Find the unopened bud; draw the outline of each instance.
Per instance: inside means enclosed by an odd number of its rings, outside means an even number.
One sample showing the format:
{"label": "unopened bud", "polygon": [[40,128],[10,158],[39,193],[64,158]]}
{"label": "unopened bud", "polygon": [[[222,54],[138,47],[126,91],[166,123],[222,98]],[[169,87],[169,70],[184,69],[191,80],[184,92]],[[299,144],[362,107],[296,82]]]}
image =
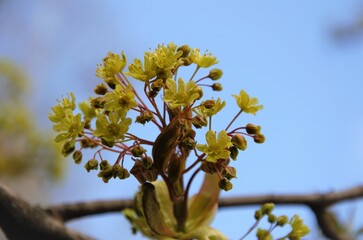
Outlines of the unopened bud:
{"label": "unopened bud", "polygon": [[191,47],[190,49],[189,45],[184,45],[180,46],[177,50],[178,52],[181,51],[182,51],[183,54],[180,56],[183,58],[187,57],[191,51]]}
{"label": "unopened bud", "polygon": [[257,134],[253,136],[255,142],[261,144],[262,142],[263,144],[265,140],[265,136],[262,134]]}
{"label": "unopened bud", "polygon": [[236,134],[232,136],[231,141],[234,146],[243,151],[247,148],[247,142],[244,136],[240,134]]}
{"label": "unopened bud", "polygon": [[80,164],[82,160],[82,152],[78,150],[74,151],[74,152],[72,156],[76,164]]}
{"label": "unopened bud", "polygon": [[116,165],[113,165],[113,178],[119,177],[117,178],[121,179],[125,179],[129,177],[130,175],[128,171],[124,168],[118,164],[114,164]]}
{"label": "unopened bud", "polygon": [[212,87],[213,91],[222,91],[223,89],[222,84],[218,83],[214,83],[213,85],[212,83]]}
{"label": "unopened bud", "polygon": [[152,91],[147,92],[148,97],[153,98],[154,98],[158,95],[158,91],[150,90]]}
{"label": "unopened bud", "polygon": [[65,157],[72,153],[75,149],[74,143],[73,145],[71,142],[66,142],[63,146],[62,151],[62,155]]}
{"label": "unopened bud", "polygon": [[271,203],[266,203],[262,205],[261,210],[264,215],[266,215],[270,214],[273,210],[275,206],[275,204]]}
{"label": "unopened bud", "polygon": [[232,184],[228,179],[224,178],[219,181],[219,185],[220,189],[225,190],[223,191],[228,191],[232,189],[233,185]]}
{"label": "unopened bud", "polygon": [[225,167],[222,173],[223,176],[229,180],[233,179],[231,178],[236,178],[236,169],[234,167],[228,166],[226,167]]}
{"label": "unopened bud", "polygon": [[203,106],[207,109],[212,109],[215,105],[215,100],[207,100],[203,102]]}
{"label": "unopened bud", "polygon": [[261,127],[259,126],[253,125],[255,124],[248,123],[246,126],[246,132],[249,134],[256,134],[260,132]]}
{"label": "unopened bud", "polygon": [[259,209],[260,210],[256,210],[255,213],[254,217],[257,221],[261,219],[263,216],[263,214],[261,210]]}
{"label": "unopened bud", "polygon": [[220,69],[218,69],[214,68],[216,69],[211,69],[209,74],[208,77],[213,80],[217,80],[221,78],[223,74],[223,71]]}
{"label": "unopened bud", "polygon": [[283,215],[281,217],[280,215],[277,219],[277,225],[282,227],[283,226],[287,223],[288,223],[289,220],[287,216]]}
{"label": "unopened bud", "polygon": [[200,128],[207,126],[208,122],[207,124],[207,119],[203,116],[201,115],[197,115],[192,118],[192,123],[194,127],[199,129]]}
{"label": "unopened bud", "polygon": [[131,152],[134,157],[141,157],[146,151],[147,150],[142,147],[143,146],[138,145],[131,149]]}
{"label": "unopened bud", "polygon": [[161,91],[160,90],[163,86],[163,81],[162,79],[159,79],[155,80],[153,83],[152,81],[151,88],[152,90],[157,92]]}
{"label": "unopened bud", "polygon": [[198,86],[199,87],[196,87],[193,91],[194,93],[198,93],[199,95],[199,97],[195,100],[200,100],[203,96],[203,92],[202,88]]}
{"label": "unopened bud", "polygon": [[113,167],[109,165],[105,168],[104,168],[99,172],[97,176],[101,178],[102,178],[102,179],[105,183],[109,183],[108,182],[113,176]]}
{"label": "unopened bud", "polygon": [[148,111],[145,111],[138,116],[136,118],[135,122],[140,123],[144,125],[147,122],[151,121],[153,119],[153,115],[152,112]]}
{"label": "unopened bud", "polygon": [[192,64],[193,62],[189,59],[191,58],[185,57],[187,58],[181,58],[182,62],[183,60],[183,65],[186,66],[188,66]]}
{"label": "unopened bud", "polygon": [[273,223],[276,222],[277,219],[275,215],[271,213],[268,215],[268,221],[269,223]]}
{"label": "unopened bud", "polygon": [[153,164],[153,162],[152,158],[147,156],[148,157],[144,157],[141,159],[143,168],[145,169],[149,169]]}
{"label": "unopened bud", "polygon": [[107,87],[102,83],[98,85],[97,85],[95,89],[94,90],[95,93],[99,95],[105,95],[108,91]]}
{"label": "unopened bud", "polygon": [[111,166],[107,160],[102,160],[100,163],[100,170],[102,170],[106,168],[107,167]]}
{"label": "unopened bud", "polygon": [[98,168],[98,161],[95,159],[90,159],[84,166],[88,173],[89,172],[91,171],[89,170],[97,170]]}
{"label": "unopened bud", "polygon": [[230,152],[230,157],[234,160],[236,160],[239,153],[238,149],[234,146],[230,147],[228,149]]}

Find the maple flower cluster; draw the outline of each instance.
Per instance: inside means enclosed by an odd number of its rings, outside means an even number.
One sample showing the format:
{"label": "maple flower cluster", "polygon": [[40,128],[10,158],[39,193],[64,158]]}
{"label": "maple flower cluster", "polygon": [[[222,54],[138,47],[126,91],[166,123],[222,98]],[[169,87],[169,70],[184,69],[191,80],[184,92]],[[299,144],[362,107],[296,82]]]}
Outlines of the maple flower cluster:
{"label": "maple flower cluster", "polygon": [[[54,124],[53,128],[58,134],[54,140],[63,146],[62,152],[65,157],[71,153],[76,163],[82,163],[82,151],[88,148],[94,149],[94,156],[83,165],[87,171],[96,170],[105,183],[112,178],[126,179],[132,175],[143,185],[136,197],[136,209],[129,209],[124,212],[135,228],[147,236],[160,239],[200,239],[199,236],[208,236],[226,239],[221,233],[208,226],[215,213],[220,189],[227,191],[232,188],[231,179],[236,177],[236,169],[230,165],[230,159],[236,160],[239,152],[247,148],[247,137],[258,143],[263,143],[265,138],[261,131],[261,127],[250,123],[230,129],[240,113],[255,114],[264,107],[258,103],[257,98],[250,97],[244,90],[234,96],[239,110],[224,129],[216,131],[212,125],[212,120],[227,104],[219,98],[203,99],[205,90],[217,93],[222,90],[222,85],[218,81],[223,75],[222,69],[214,68],[200,77],[202,70],[218,64],[217,58],[210,53],[203,53],[197,48],[192,49],[186,45],[178,47],[173,43],[159,45],[154,51],[145,52],[143,62],[137,58],[125,69],[127,62],[125,54],[108,53],[96,70],[96,76],[104,80],[94,90],[96,95],[78,105],[81,112],[76,113],[75,96],[71,93],[52,108],[49,118]],[[129,131],[132,124],[146,125],[150,124],[159,129],[158,136],[137,136]],[[189,189],[196,175],[201,172],[206,173],[200,192],[193,197],[189,197]],[[190,78],[176,77],[185,68],[194,66],[195,70]],[[102,156],[105,151],[115,153],[115,160],[111,162]],[[197,130],[205,133],[205,143],[196,141]],[[130,77],[142,82],[143,90],[136,89]],[[125,166],[125,161],[133,161],[133,167],[129,170]],[[188,172],[192,173],[188,180],[185,176]]]}

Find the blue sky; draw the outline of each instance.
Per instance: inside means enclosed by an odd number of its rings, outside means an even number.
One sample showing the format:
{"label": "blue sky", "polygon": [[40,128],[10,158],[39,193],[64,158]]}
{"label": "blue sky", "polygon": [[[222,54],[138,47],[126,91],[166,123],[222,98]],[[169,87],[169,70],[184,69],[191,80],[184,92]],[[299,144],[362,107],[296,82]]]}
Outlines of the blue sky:
{"label": "blue sky", "polygon": [[[32,81],[32,94],[29,100],[29,107],[39,115],[39,124],[46,129],[52,128],[47,118],[50,107],[63,95],[73,90],[80,101],[88,98],[95,85],[101,81],[95,77],[96,66],[109,51],[120,52],[124,50],[130,62],[134,57],[141,57],[144,51],[155,48],[157,44],[173,42],[179,45],[185,44],[212,52],[220,61],[218,67],[225,71],[221,82],[225,88],[221,96],[228,101],[222,116],[232,116],[238,111],[231,96],[243,89],[257,97],[265,108],[255,116],[242,115],[239,119],[241,125],[250,122],[260,124],[267,139],[263,145],[251,144],[234,164],[238,171],[238,179],[233,181],[234,189],[222,196],[229,196],[271,193],[310,193],[336,191],[362,184],[363,150],[363,39],[346,43],[338,43],[331,34],[336,26],[353,23],[363,9],[363,1],[266,1],[188,1],[178,2],[156,1],[38,1],[2,0],[0,4],[0,57],[11,58],[27,71]],[[114,181],[105,185],[93,174],[87,174],[82,167],[70,163],[67,177],[50,192],[50,200],[56,202],[131,197],[138,187],[135,179],[126,182]],[[94,217],[69,224],[100,239],[131,238],[129,226],[122,216],[116,214],[98,218]],[[238,239],[251,226],[254,207],[223,210],[218,214],[213,225],[232,239]],[[278,212],[290,214],[299,213],[313,229],[316,221],[304,207],[279,207]],[[363,211],[362,204],[354,202],[339,208],[342,215],[348,209],[355,209],[357,214]],[[213,122],[221,129],[228,123],[225,117]],[[362,225],[362,218],[357,218],[356,223]],[[132,239],[142,239],[138,236]]]}

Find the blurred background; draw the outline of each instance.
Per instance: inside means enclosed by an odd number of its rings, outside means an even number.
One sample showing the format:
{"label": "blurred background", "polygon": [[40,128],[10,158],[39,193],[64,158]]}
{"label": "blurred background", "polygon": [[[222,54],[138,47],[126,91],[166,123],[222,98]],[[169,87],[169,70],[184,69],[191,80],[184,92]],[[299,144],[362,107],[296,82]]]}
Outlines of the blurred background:
{"label": "blurred background", "polygon": [[[19,132],[29,134],[22,140],[12,140],[13,145],[23,141],[23,147],[15,147],[14,153],[27,146],[27,142],[42,141],[43,147],[31,158],[26,151],[21,159],[39,159],[33,163],[23,166],[23,170],[10,173],[4,162],[14,156],[0,158],[0,179],[10,185],[28,201],[45,205],[90,200],[131,198],[138,188],[138,182],[132,178],[126,181],[112,180],[106,185],[93,172],[87,174],[82,166],[74,164],[72,159],[61,159],[51,150],[52,132],[48,114],[55,101],[70,92],[74,92],[78,101],[86,100],[93,92],[94,86],[102,81],[95,76],[96,67],[110,50],[119,54],[123,49],[130,63],[134,57],[142,58],[143,52],[155,48],[159,44],[173,42],[178,45],[188,44],[213,53],[221,61],[216,67],[223,69],[224,75],[220,81],[224,88],[222,96],[227,102],[222,118],[213,120],[216,130],[224,128],[238,110],[231,95],[244,88],[250,95],[258,97],[265,109],[254,116],[243,115],[239,119],[240,126],[250,122],[261,125],[267,141],[261,145],[250,143],[248,148],[233,165],[238,169],[238,179],[233,180],[234,187],[232,191],[222,193],[222,197],[263,194],[318,193],[337,191],[363,184],[363,1],[354,0],[282,1],[177,1],[45,1],[0,0],[0,60],[4,70],[0,71],[1,104],[2,134],[7,134],[6,129],[19,129],[16,116],[26,108],[26,119],[32,119],[32,124]],[[99,239],[143,239],[140,235],[132,236],[129,224],[121,214],[115,213],[82,219],[68,223],[70,227]],[[212,225],[232,239],[239,239],[254,222],[253,215],[257,207],[222,209]],[[349,201],[334,208],[341,220],[350,224],[353,230],[363,226],[363,201]],[[276,213],[291,215],[298,213],[312,229],[312,234],[306,239],[320,239],[314,216],[304,207],[281,207],[277,208]],[[0,154],[4,157],[7,147],[0,148]],[[3,144],[10,141],[5,137],[0,137]]]}

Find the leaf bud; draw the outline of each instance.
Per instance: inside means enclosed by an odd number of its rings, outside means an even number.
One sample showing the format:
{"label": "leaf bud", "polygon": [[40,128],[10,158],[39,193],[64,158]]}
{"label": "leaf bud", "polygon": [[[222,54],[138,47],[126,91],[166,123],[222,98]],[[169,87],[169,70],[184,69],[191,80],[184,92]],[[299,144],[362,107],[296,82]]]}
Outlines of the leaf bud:
{"label": "leaf bud", "polygon": [[233,185],[232,184],[228,179],[224,178],[219,181],[219,185],[220,189],[225,190],[223,191],[228,191],[232,189]]}
{"label": "leaf bud", "polygon": [[286,215],[282,215],[282,216],[277,217],[277,225],[282,227],[287,223],[288,223],[289,220],[287,216]]}
{"label": "leaf bud", "polygon": [[74,143],[73,145],[71,142],[66,142],[63,146],[62,151],[62,155],[65,157],[72,153],[75,149]]}
{"label": "leaf bud", "polygon": [[254,140],[254,142],[259,143],[259,144],[264,143],[265,139],[265,136],[262,134],[257,134],[253,136]]}
{"label": "leaf bud", "polygon": [[98,161],[95,159],[90,159],[84,166],[88,173],[89,172],[91,171],[89,170],[97,170],[98,168]]}
{"label": "leaf bud", "polygon": [[275,204],[273,203],[266,203],[261,206],[261,210],[264,215],[266,215],[270,214],[273,210],[275,206]]}
{"label": "leaf bud", "polygon": [[218,83],[214,83],[213,85],[212,83],[212,87],[213,91],[222,91],[223,89],[222,84]]}
{"label": "leaf bud", "polygon": [[231,141],[234,146],[243,151],[247,148],[247,142],[244,136],[240,134],[236,134],[232,136]]}
{"label": "leaf bud", "polygon": [[178,47],[177,51],[180,52],[178,51],[182,51],[182,53],[181,57],[184,58],[188,56],[191,51],[191,47],[190,49],[189,45],[183,45],[179,47]]}
{"label": "leaf bud", "polygon": [[183,174],[184,169],[185,171],[185,162],[187,161],[183,160],[179,155],[178,157],[175,153],[171,159],[169,163],[168,170],[168,174],[169,178],[172,183],[176,183],[181,177]]}
{"label": "leaf bud", "polygon": [[203,106],[207,109],[212,109],[215,105],[215,100],[207,100],[203,102]]}
{"label": "leaf bud", "polygon": [[246,126],[246,132],[249,134],[258,134],[260,131],[261,127],[259,126],[253,125],[255,124],[248,123]]}
{"label": "leaf bud", "polygon": [[228,149],[230,152],[230,157],[234,160],[236,160],[239,153],[238,149],[234,146],[230,147]]}
{"label": "leaf bud", "polygon": [[194,127],[199,129],[200,128],[204,127],[208,125],[206,117],[202,115],[197,115],[192,118],[192,123]]}
{"label": "leaf bud", "polygon": [[257,221],[261,219],[263,216],[263,214],[261,210],[259,209],[260,210],[256,210],[255,213],[254,217]]}
{"label": "leaf bud", "polygon": [[141,159],[143,168],[146,169],[148,169],[153,165],[153,161],[151,157],[147,156],[145,157],[144,157]]}
{"label": "leaf bud", "polygon": [[76,152],[75,150],[72,156],[76,164],[80,164],[82,160],[82,156],[83,156],[81,151],[80,150],[76,150]]}
{"label": "leaf bud", "polygon": [[98,85],[97,85],[95,89],[94,90],[95,93],[99,95],[105,95],[108,91],[107,87],[102,83]]}
{"label": "leaf bud", "polygon": [[135,147],[131,149],[131,152],[134,157],[140,157],[146,152],[146,148],[145,150],[142,146],[139,145],[135,146]]}
{"label": "leaf bud", "polygon": [[273,223],[276,222],[277,218],[274,214],[270,213],[269,215],[268,213],[268,221],[269,223]]}
{"label": "leaf bud", "polygon": [[216,69],[211,69],[209,74],[208,77],[213,80],[217,80],[221,78],[223,74],[223,71],[220,69],[214,68]]}

